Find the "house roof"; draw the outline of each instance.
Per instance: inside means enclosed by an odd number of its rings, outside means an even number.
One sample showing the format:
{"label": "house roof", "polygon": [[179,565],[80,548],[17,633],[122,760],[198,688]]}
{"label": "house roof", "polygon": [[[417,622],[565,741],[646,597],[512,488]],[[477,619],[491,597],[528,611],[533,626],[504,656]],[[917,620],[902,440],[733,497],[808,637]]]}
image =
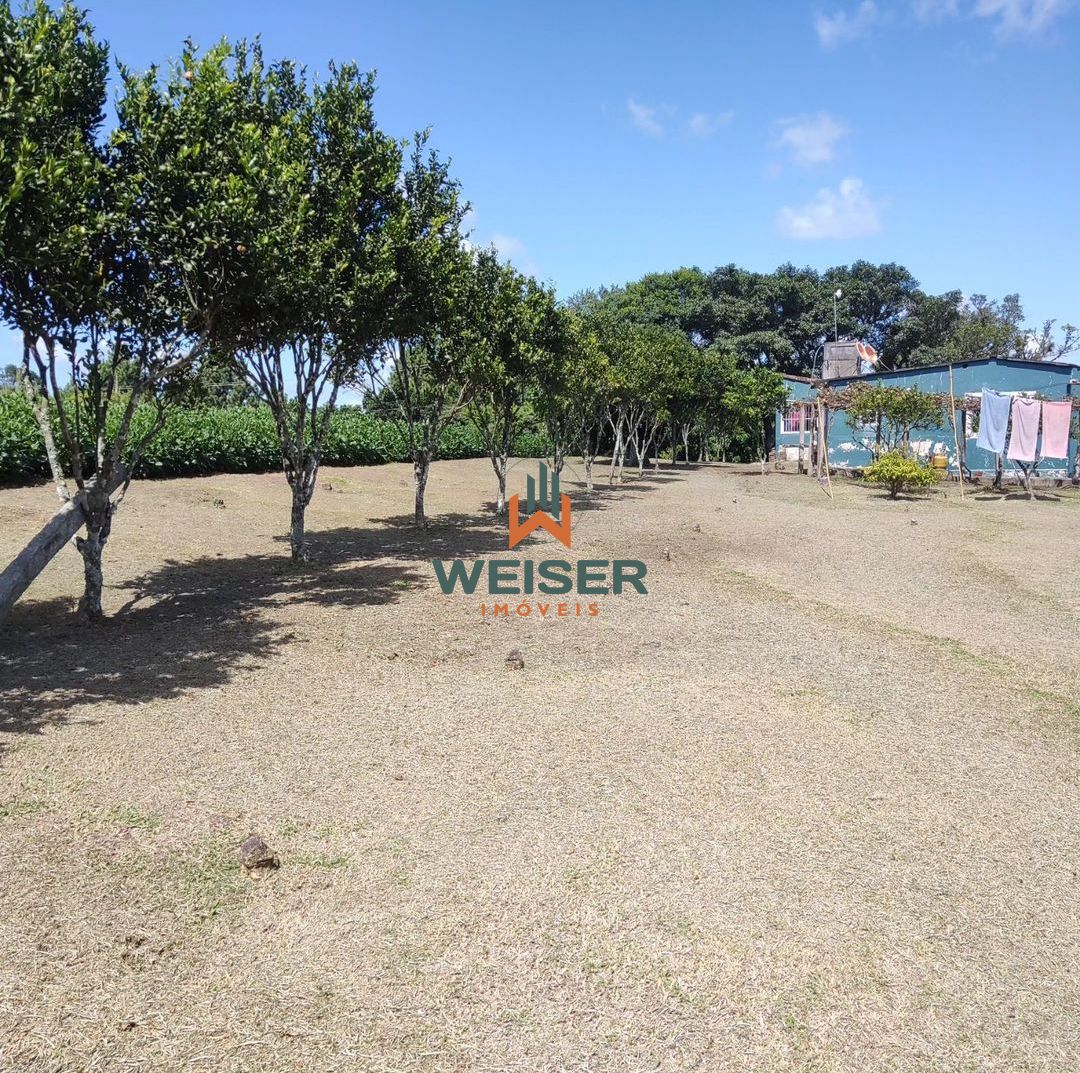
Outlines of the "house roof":
{"label": "house roof", "polygon": [[[974,358],[948,363],[920,366],[906,366],[896,369],[876,369],[870,372],[837,377],[838,380],[852,380],[894,374],[917,373],[947,369],[950,367],[993,364],[1015,365],[1045,369],[1059,367],[1063,369],[1080,370],[1080,362],[1064,361],[1052,361],[1022,358]],[[790,379],[803,380],[799,377],[786,377]]]}

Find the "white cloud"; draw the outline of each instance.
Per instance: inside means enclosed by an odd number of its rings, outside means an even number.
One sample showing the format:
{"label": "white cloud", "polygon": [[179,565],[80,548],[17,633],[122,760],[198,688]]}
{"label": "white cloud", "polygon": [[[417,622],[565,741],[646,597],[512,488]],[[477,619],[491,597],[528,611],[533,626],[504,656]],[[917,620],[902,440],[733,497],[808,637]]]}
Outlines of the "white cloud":
{"label": "white cloud", "polygon": [[711,114],[701,112],[697,112],[691,115],[686,124],[687,130],[690,135],[697,138],[707,138],[713,135],[722,127],[731,123],[734,117],[734,112],[729,111]]}
{"label": "white cloud", "polygon": [[837,189],[821,188],[810,202],[797,208],[785,207],[780,210],[777,219],[777,226],[781,233],[792,239],[849,239],[870,236],[881,231],[881,204],[868,194],[861,179],[849,176],[841,181]]}
{"label": "white cloud", "polygon": [[490,239],[490,245],[494,247],[501,258],[514,264],[517,269],[525,274],[540,278],[541,274],[539,267],[530,254],[525,243],[517,237],[502,232],[493,232]]}
{"label": "white cloud", "polygon": [[916,18],[922,22],[931,22],[953,17],[959,14],[958,0],[914,0],[913,9]]}
{"label": "white cloud", "polygon": [[830,48],[853,41],[865,35],[881,21],[881,14],[874,0],[863,0],[850,13],[843,10],[837,10],[830,14],[819,12],[814,16],[814,27],[821,45],[825,48]]}
{"label": "white cloud", "polygon": [[811,166],[831,161],[834,157],[838,142],[850,132],[845,124],[829,114],[823,112],[815,115],[783,119],[779,123],[780,132],[775,143],[790,153],[792,160],[800,166]]}
{"label": "white cloud", "polygon": [[513,236],[498,232],[494,232],[491,237],[491,243],[503,258],[510,259],[523,256],[526,252],[525,244],[519,239]]}
{"label": "white cloud", "polygon": [[977,0],[974,9],[975,15],[997,20],[997,32],[1003,36],[1031,36],[1046,30],[1069,7],[1069,0]]}
{"label": "white cloud", "polygon": [[627,102],[627,109],[630,115],[631,121],[638,129],[652,137],[662,137],[665,132],[664,126],[658,117],[660,109],[640,103],[631,98]]}

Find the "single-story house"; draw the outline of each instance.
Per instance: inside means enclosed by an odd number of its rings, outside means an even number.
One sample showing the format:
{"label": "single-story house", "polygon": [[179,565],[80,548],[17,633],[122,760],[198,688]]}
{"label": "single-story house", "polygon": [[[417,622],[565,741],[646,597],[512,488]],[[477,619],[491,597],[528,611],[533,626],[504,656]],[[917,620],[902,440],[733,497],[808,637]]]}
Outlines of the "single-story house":
{"label": "single-story house", "polygon": [[[950,365],[939,365],[855,373],[858,363],[838,370],[848,375],[835,375],[839,363],[825,364],[822,378],[784,376],[789,395],[787,409],[776,413],[775,443],[777,460],[795,461],[808,456],[811,430],[819,386],[835,392],[862,383],[901,388],[917,388],[928,393],[948,395],[950,388]],[[1049,400],[1070,400],[1080,395],[1080,363],[990,358],[953,363],[951,384],[959,407],[965,400],[978,400],[984,387],[1006,394],[1022,394]],[[869,429],[854,428],[843,410],[829,409],[826,415],[828,457],[831,466],[843,469],[859,469],[872,462],[872,453],[866,444],[874,439]],[[976,446],[978,411],[957,409],[957,421],[965,469],[972,474],[994,474],[998,462],[995,455]],[[958,472],[956,442],[948,414],[940,428],[913,430],[911,438],[914,450],[919,456],[946,455],[950,472]],[[1038,477],[1066,477],[1075,472],[1079,436],[1074,424],[1069,460],[1047,459],[1038,463]]]}

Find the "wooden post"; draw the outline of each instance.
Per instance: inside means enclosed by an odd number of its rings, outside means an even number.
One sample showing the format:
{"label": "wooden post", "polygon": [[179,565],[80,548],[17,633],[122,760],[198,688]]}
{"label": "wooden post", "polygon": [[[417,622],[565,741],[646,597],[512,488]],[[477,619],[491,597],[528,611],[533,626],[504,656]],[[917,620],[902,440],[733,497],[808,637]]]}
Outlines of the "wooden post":
{"label": "wooden post", "polygon": [[827,490],[830,500],[834,499],[831,484],[831,477],[828,459],[827,440],[827,428],[824,404],[819,393],[817,402],[820,446],[819,457],[822,463],[826,480]]}
{"label": "wooden post", "polygon": [[952,423],[954,435],[954,445],[956,452],[961,500],[965,495],[963,468],[963,461],[958,434],[958,428],[956,416],[956,402],[954,390],[954,382],[953,365],[949,364],[949,371],[950,396]]}

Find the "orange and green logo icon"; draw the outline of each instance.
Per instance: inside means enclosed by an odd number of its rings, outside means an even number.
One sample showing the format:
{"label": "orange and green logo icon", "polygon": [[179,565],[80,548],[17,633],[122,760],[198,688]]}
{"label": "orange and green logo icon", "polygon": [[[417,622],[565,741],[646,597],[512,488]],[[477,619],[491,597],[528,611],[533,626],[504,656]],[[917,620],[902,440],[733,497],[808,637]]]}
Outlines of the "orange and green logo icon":
{"label": "orange and green logo icon", "polygon": [[[538,618],[595,618],[601,606],[596,600],[570,602],[567,597],[619,596],[629,590],[646,596],[646,564],[640,560],[558,559],[509,558],[484,560],[431,560],[440,590],[447,596],[459,590],[466,596],[485,589],[488,597],[528,597],[514,605],[512,601],[481,604],[481,616],[496,618],[513,616],[522,618],[535,612]],[[508,503],[509,549],[513,549],[535,530],[544,529],[570,550],[571,546],[571,497],[561,492],[559,476],[541,461],[537,478],[527,476],[524,519],[518,495],[511,496]],[[486,574],[486,587],[481,584]]]}
{"label": "orange and green logo icon", "polygon": [[569,549],[571,545],[571,503],[568,494],[560,493],[559,474],[550,471],[547,465],[541,461],[539,468],[539,494],[537,494],[537,483],[531,475],[527,476],[526,493],[526,518],[523,522],[520,517],[518,494],[512,495],[509,501],[509,548],[512,549],[530,534],[539,528],[545,529]]}

